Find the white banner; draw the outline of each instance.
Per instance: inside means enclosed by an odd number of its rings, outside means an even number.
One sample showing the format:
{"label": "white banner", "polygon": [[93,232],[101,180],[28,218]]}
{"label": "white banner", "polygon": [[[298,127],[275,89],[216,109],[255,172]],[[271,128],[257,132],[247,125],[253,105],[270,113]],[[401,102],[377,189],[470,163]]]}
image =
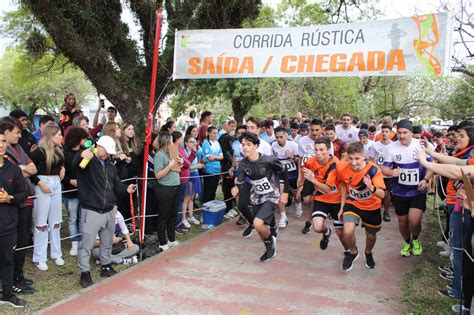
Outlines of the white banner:
{"label": "white banner", "polygon": [[341,76],[394,76],[418,74],[422,75],[439,76],[450,72],[452,21],[450,13],[441,13],[408,18],[345,24],[320,25],[308,27],[288,28],[205,30],[176,31],[173,75],[175,79],[240,78],[263,77],[318,77]]}

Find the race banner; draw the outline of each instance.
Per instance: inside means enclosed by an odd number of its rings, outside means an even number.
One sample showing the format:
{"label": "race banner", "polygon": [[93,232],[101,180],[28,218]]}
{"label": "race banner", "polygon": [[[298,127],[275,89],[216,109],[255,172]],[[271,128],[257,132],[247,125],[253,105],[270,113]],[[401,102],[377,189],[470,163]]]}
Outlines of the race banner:
{"label": "race banner", "polygon": [[440,76],[449,73],[451,54],[452,19],[450,13],[441,13],[397,19],[345,24],[318,25],[309,27],[208,30],[182,30],[176,32],[173,75],[175,79],[240,78],[265,77],[320,77],[343,76],[392,76],[417,75]]}

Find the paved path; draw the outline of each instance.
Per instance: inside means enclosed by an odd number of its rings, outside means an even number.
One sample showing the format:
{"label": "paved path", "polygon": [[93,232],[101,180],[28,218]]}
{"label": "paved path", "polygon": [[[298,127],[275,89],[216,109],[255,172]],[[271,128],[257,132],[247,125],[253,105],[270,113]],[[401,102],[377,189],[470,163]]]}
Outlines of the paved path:
{"label": "paved path", "polygon": [[[341,270],[342,248],[334,234],[326,252],[319,249],[319,237],[313,232],[307,235],[300,234],[304,220],[290,217],[290,225],[279,233],[277,258],[265,263],[258,262],[264,248],[256,233],[248,239],[241,237],[243,229],[231,222],[166,252],[153,257],[123,273],[85,290],[65,301],[59,303],[44,311],[47,314],[144,314],[148,313],[173,314],[326,314],[399,314],[403,306],[399,301],[400,292],[399,286],[405,272],[417,258],[402,258],[399,254],[401,243],[395,220],[385,225],[380,233],[374,252],[377,268],[371,271],[365,267],[365,259],[362,255],[349,273]],[[363,253],[364,239],[363,230],[359,229],[357,233],[359,248]]]}

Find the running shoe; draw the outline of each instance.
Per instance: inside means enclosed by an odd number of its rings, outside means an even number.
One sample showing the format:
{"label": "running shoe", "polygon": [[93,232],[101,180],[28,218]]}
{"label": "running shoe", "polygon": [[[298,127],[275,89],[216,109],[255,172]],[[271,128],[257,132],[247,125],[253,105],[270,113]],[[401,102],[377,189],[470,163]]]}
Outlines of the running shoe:
{"label": "running shoe", "polygon": [[452,291],[453,290],[446,289],[448,290],[440,290],[439,289],[438,294],[441,296],[453,298],[460,298],[456,296]]}
{"label": "running shoe", "polygon": [[452,311],[458,314],[465,315],[469,315],[470,313],[470,309],[465,307],[465,306],[460,304],[456,304],[451,307]]}
{"label": "running shoe", "polygon": [[419,240],[418,239],[414,239],[412,242],[412,249],[413,255],[418,256],[420,256],[422,254],[423,250],[423,248]]}
{"label": "running shoe", "polygon": [[320,242],[320,246],[321,250],[325,250],[328,246],[328,245],[330,238],[332,232],[330,228],[328,228],[329,233],[328,235],[324,234]]}
{"label": "running shoe", "polygon": [[246,219],[242,216],[241,215],[237,221],[236,220],[236,225],[243,225],[247,223]]}
{"label": "running shoe", "polygon": [[342,269],[346,271],[348,271],[352,269],[354,261],[355,261],[358,259],[359,255],[358,251],[356,254],[348,253],[347,256],[346,255],[342,264]]}
{"label": "running shoe", "polygon": [[103,277],[110,277],[118,273],[117,272],[116,269],[115,271],[111,264],[107,264],[109,265],[104,265],[101,267],[100,276]]}
{"label": "running shoe", "polygon": [[298,216],[298,218],[302,216],[303,212],[301,201],[300,203],[296,203],[295,206],[295,214],[297,218]]}
{"label": "running shoe", "polygon": [[365,253],[366,261],[366,267],[370,269],[375,269],[375,265],[376,266],[375,262],[373,258],[373,254],[371,253]]}
{"label": "running shoe", "polygon": [[302,231],[302,234],[307,234],[311,232],[311,226],[312,226],[311,222],[307,222],[306,220],[305,225]]}
{"label": "running shoe", "polygon": [[200,225],[200,221],[198,220],[193,216],[194,217],[190,217],[188,220],[188,222],[190,222],[192,224],[196,225]]}
{"label": "running shoe", "polygon": [[440,256],[449,258],[451,256],[452,252],[451,248],[447,248],[449,249],[439,252],[439,254]]}
{"label": "running shoe", "polygon": [[244,231],[242,235],[242,236],[247,238],[249,237],[253,234],[254,230],[253,226],[251,225],[249,225]]}
{"label": "running shoe", "polygon": [[447,272],[452,273],[453,271],[452,266],[450,265],[446,265],[444,266],[438,266],[438,270],[441,272],[445,272],[445,273]]}
{"label": "running shoe", "polygon": [[281,217],[279,222],[278,225],[279,228],[286,228],[289,222],[287,218],[285,217]]}
{"label": "running shoe", "polygon": [[11,296],[5,296],[4,294],[0,300],[0,305],[7,305],[11,306],[15,308],[22,308],[26,307],[27,303],[23,300],[19,298],[13,294],[9,295]]}
{"label": "running shoe", "polygon": [[94,284],[91,278],[90,272],[86,271],[88,272],[81,272],[80,279],[80,283],[83,288],[86,288]]}
{"label": "running shoe", "polygon": [[138,263],[138,259],[136,255],[133,256],[128,258],[124,258],[122,262],[123,265],[131,265],[136,264]]}
{"label": "running shoe", "polygon": [[389,222],[391,221],[391,217],[388,211],[384,211],[383,216],[383,221],[385,222]]}
{"label": "running shoe", "polygon": [[14,279],[14,283],[16,283],[22,285],[30,285],[30,286],[34,284],[34,281],[30,279],[23,277],[25,276],[21,276],[19,277],[18,277]]}
{"label": "running shoe", "polygon": [[192,228],[191,227],[191,224],[189,223],[187,219],[186,219],[182,221],[183,226],[188,229]]}
{"label": "running shoe", "polygon": [[260,261],[263,262],[265,262],[276,256],[276,244],[274,236],[271,236],[270,239],[265,241],[266,252],[260,257]]}
{"label": "running shoe", "polygon": [[408,257],[409,257],[411,253],[412,245],[409,243],[405,242],[403,247],[400,252],[401,256]]}
{"label": "running shoe", "polygon": [[12,292],[16,294],[31,294],[35,293],[35,289],[32,286],[28,285],[22,285],[19,283],[15,283],[12,288]]}
{"label": "running shoe", "polygon": [[270,231],[271,235],[275,237],[275,241],[277,239],[278,231],[278,227],[274,226],[276,227],[270,227]]}
{"label": "running shoe", "polygon": [[452,273],[445,273],[441,272],[439,275],[442,279],[450,281],[452,281],[454,277]]}
{"label": "running shoe", "polygon": [[172,242],[168,241],[167,245],[171,248],[176,246],[180,244],[181,243],[177,240],[176,240]]}
{"label": "running shoe", "polygon": [[445,251],[449,249],[449,245],[443,240],[441,241],[439,241],[435,244],[439,247]]}

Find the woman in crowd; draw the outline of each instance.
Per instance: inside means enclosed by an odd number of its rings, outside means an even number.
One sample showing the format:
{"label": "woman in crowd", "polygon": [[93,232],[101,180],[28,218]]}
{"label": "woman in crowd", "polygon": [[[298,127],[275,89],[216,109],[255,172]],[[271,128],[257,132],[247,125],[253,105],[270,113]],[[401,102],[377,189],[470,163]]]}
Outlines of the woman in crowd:
{"label": "woman in crowd", "polygon": [[[204,167],[204,165],[198,162],[196,157],[197,149],[197,140],[190,135],[184,137],[184,144],[179,147],[179,153],[184,162],[180,172],[180,182],[184,183],[184,191],[183,193],[184,197],[181,210],[182,214],[182,223],[187,228],[191,227],[190,223],[197,225],[201,223],[193,216],[194,205],[193,200],[195,195],[201,193],[201,185],[198,170]],[[184,180],[188,178],[187,182]]]}
{"label": "woman in crowd", "polygon": [[176,129],[176,122],[173,120],[169,120],[161,127],[160,131],[163,131],[171,133],[175,131]]}
{"label": "woman in crowd", "polygon": [[[64,191],[72,190],[77,190],[77,185],[76,170],[72,163],[75,156],[81,150],[90,135],[82,128],[77,127],[73,127],[68,130],[65,139],[65,146],[63,151],[65,162],[65,175],[62,181]],[[81,239],[80,233],[82,232],[82,228],[80,226],[80,208],[78,196],[78,192],[75,191],[64,193],[63,200],[68,212],[68,224],[69,234],[71,238],[71,245],[70,256],[77,256],[78,252],[78,246]]]}
{"label": "woman in crowd", "polygon": [[179,172],[172,170],[178,165],[182,165],[183,161],[180,157],[170,158],[170,148],[173,144],[171,133],[165,132],[160,132],[155,140],[157,149],[154,159],[154,173],[158,183],[156,189],[156,204],[159,210],[158,225],[158,237],[161,250],[166,250],[180,243],[176,240],[175,233],[177,218],[177,213],[179,189],[180,184],[179,177]]}
{"label": "woman in crowd", "polygon": [[218,131],[216,127],[210,126],[208,129],[208,135],[207,139],[203,143],[202,147],[203,153],[203,160],[205,163],[205,168],[203,169],[204,185],[204,191],[202,201],[204,203],[215,199],[216,192],[220,178],[221,166],[220,162],[223,158],[222,148],[217,140]]}
{"label": "woman in crowd", "polygon": [[93,141],[94,141],[94,139],[98,137],[99,132],[102,130],[103,126],[102,124],[98,124],[95,128],[91,129],[89,128],[89,124],[86,117],[78,117],[73,120],[73,127],[78,127],[83,129],[87,132],[89,136],[88,138]]}
{"label": "woman in crowd", "polygon": [[127,178],[131,178],[139,175],[140,172],[139,167],[140,162],[138,159],[139,152],[140,152],[137,139],[135,132],[134,125],[130,122],[125,122],[122,129],[120,141],[121,147],[124,153],[129,159],[125,160],[127,161],[129,160],[130,162],[126,164],[127,170]]}
{"label": "woman in crowd", "polygon": [[62,220],[61,185],[61,181],[65,175],[64,156],[60,146],[62,141],[62,136],[60,128],[56,126],[50,125],[44,128],[41,137],[38,148],[31,153],[31,158],[38,170],[37,174],[31,177],[32,181],[36,186],[35,193],[37,196],[34,200],[34,218],[35,224],[34,243],[33,262],[39,269],[44,271],[48,269],[47,262],[47,255],[48,241],[51,241],[50,250],[51,258],[58,265],[64,265],[64,261],[62,258],[60,228]]}

